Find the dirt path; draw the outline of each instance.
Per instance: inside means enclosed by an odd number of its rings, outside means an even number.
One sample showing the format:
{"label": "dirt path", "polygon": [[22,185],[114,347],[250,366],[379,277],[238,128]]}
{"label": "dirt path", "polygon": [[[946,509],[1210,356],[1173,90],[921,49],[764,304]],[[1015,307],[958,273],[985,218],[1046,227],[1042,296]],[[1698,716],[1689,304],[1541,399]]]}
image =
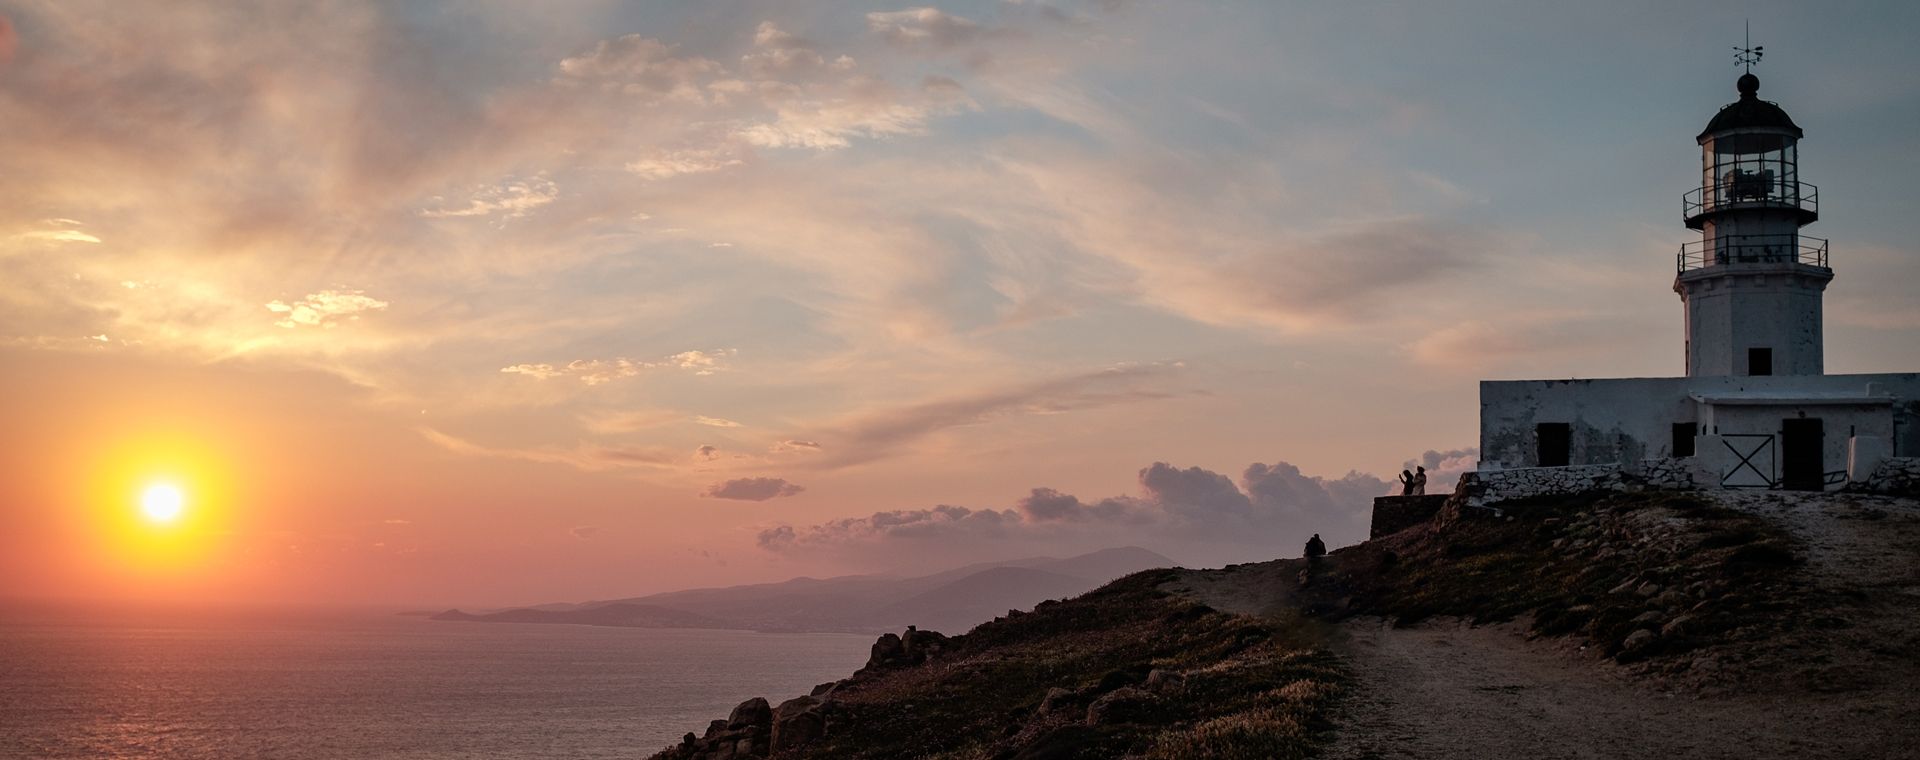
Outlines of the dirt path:
{"label": "dirt path", "polygon": [[1794,755],[1867,757],[1816,739],[1821,733],[1791,705],[1722,700],[1696,700],[1647,690],[1616,675],[1605,666],[1525,640],[1514,626],[1472,628],[1450,622],[1413,629],[1392,629],[1377,621],[1347,623],[1348,640],[1339,647],[1353,665],[1354,689],[1327,757],[1354,760],[1381,758],[1755,758]]}
{"label": "dirt path", "polygon": [[[1904,758],[1920,743],[1920,687],[1911,650],[1920,598],[1920,512],[1913,501],[1866,498],[1814,502],[1789,494],[1737,494],[1720,497],[1725,505],[1764,516],[1785,527],[1809,556],[1807,581],[1830,593],[1857,599],[1854,628],[1840,649],[1880,676],[1844,679],[1855,687],[1835,694],[1822,683],[1775,693],[1709,697],[1667,693],[1564,640],[1528,641],[1519,625],[1472,627],[1449,621],[1408,629],[1394,629],[1375,619],[1342,623],[1331,644],[1351,664],[1354,682],[1327,756],[1339,760],[1402,758],[1765,758],[1769,757]],[[1166,587],[1224,611],[1265,616],[1286,611],[1289,567],[1277,562],[1186,575]]]}

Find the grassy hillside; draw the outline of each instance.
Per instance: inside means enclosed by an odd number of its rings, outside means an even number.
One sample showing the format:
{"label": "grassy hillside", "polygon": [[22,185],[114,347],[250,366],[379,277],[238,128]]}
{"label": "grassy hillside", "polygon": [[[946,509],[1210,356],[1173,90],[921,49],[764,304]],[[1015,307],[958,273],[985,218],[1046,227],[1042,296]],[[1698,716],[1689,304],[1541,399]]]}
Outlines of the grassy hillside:
{"label": "grassy hillside", "polygon": [[1297,588],[1296,604],[1322,618],[1364,614],[1392,617],[1404,624],[1439,614],[1488,622],[1531,616],[1532,629],[1543,635],[1580,635],[1622,662],[1681,654],[1701,647],[1768,639],[1789,628],[1809,623],[1790,570],[1801,561],[1785,531],[1764,519],[1682,494],[1639,494],[1565,498],[1507,505],[1512,519],[1469,519],[1419,527],[1336,554]]}

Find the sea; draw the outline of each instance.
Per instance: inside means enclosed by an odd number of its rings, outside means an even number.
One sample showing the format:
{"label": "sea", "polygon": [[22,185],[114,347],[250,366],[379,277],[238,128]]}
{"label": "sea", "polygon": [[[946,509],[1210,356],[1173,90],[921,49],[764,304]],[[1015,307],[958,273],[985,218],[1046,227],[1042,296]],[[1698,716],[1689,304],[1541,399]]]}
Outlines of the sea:
{"label": "sea", "polygon": [[293,611],[98,612],[63,608],[0,609],[0,758],[642,758],[721,718],[747,697],[764,696],[775,704],[850,673],[865,663],[873,637],[847,634],[768,634],[727,630],[614,628],[564,625],[442,622],[381,612]]}

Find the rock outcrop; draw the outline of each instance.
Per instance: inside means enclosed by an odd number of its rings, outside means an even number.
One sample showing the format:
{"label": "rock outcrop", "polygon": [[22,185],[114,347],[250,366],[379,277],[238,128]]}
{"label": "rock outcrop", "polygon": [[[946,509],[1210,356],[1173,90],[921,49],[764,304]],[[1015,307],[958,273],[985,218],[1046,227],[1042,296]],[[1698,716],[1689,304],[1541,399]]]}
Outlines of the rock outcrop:
{"label": "rock outcrop", "polygon": [[711,721],[704,736],[687,733],[679,744],[666,748],[654,756],[665,760],[749,760],[804,747],[826,737],[833,728],[839,707],[833,695],[850,683],[882,673],[921,665],[951,648],[951,640],[942,634],[909,626],[903,635],[884,634],[874,643],[868,663],[850,679],[819,684],[807,695],[791,699],[772,707],[766,698],[755,697],[736,706],[727,719]]}
{"label": "rock outcrop", "polygon": [[919,630],[913,626],[909,626],[903,635],[883,634],[872,646],[869,660],[859,673],[877,672],[896,668],[918,666],[939,655],[949,645],[949,638],[937,632]]}
{"label": "rock outcrop", "polygon": [[770,752],[774,713],[766,699],[757,697],[748,700],[735,707],[728,719],[711,721],[704,736],[696,736],[692,733],[686,734],[679,745],[669,748],[661,754],[669,757],[707,760],[730,760],[766,757]]}

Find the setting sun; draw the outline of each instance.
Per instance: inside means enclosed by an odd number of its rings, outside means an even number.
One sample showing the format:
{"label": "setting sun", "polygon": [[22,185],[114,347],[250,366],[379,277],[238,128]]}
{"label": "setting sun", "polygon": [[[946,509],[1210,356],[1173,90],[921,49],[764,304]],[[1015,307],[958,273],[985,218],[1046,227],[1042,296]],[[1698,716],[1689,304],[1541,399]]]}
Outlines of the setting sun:
{"label": "setting sun", "polygon": [[169,483],[156,483],[146,488],[141,499],[141,511],[148,520],[157,523],[170,523],[178,519],[184,510],[185,496],[179,488]]}

